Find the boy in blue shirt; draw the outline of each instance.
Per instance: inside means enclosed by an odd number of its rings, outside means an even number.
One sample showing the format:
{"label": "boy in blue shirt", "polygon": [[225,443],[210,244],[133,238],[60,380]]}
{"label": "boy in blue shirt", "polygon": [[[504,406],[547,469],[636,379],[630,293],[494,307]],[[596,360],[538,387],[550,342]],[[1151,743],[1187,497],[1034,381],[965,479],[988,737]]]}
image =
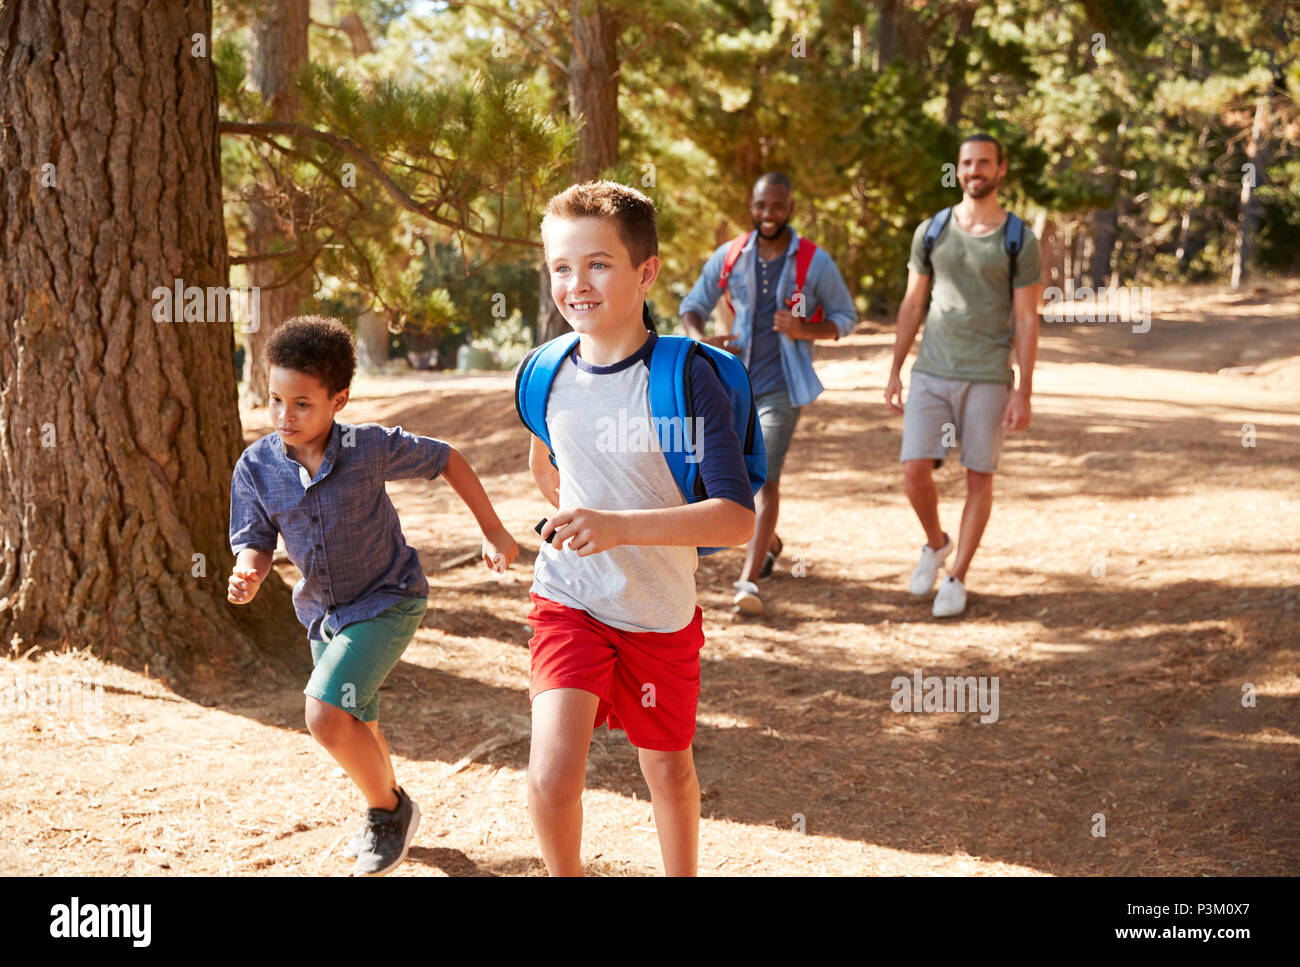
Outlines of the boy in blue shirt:
{"label": "boy in blue shirt", "polygon": [[395,509],[384,488],[385,480],[445,477],[474,515],[483,532],[483,562],[500,573],[517,557],[518,547],[502,525],[472,468],[458,451],[442,441],[375,424],[343,425],[333,418],[347,403],[356,360],[351,334],[339,320],[310,316],[287,320],[268,342],[270,414],[275,430],[247,447],[237,463],[232,482],[230,542],[237,559],[228,583],[228,600],[239,605],[252,601],[271,567],[278,536],[283,536],[288,556],[303,575],[292,593],[296,614],[307,630],[315,668],[305,690],[307,727],[359,787],[368,804],[365,824],[349,845],[348,854],[357,856],[354,875],[384,876],[404,860],[419,822],[419,808],[396,782],[387,743],[377,723],[378,690],[414,635],[427,608],[428,585],[415,550],[406,544]]}

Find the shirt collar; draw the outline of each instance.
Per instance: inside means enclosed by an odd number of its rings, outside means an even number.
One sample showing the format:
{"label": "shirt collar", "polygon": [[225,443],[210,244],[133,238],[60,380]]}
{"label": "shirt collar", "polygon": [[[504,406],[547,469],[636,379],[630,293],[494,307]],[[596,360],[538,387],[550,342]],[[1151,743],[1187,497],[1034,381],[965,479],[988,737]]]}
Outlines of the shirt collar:
{"label": "shirt collar", "polygon": [[[793,226],[788,226],[791,234],[791,238],[785,254],[788,257],[796,253],[799,245],[799,235]],[[755,253],[755,258],[757,258],[757,248],[758,234],[757,230],[751,230],[750,235],[745,245],[742,249],[742,253],[748,252],[752,249]]]}
{"label": "shirt collar", "polygon": [[[341,427],[337,421],[332,421],[330,435],[322,457],[322,461],[318,470],[318,476],[323,476],[331,470],[341,445]],[[295,468],[305,469],[290,454],[287,446],[277,432],[277,440],[280,446],[279,452],[285,462]]]}

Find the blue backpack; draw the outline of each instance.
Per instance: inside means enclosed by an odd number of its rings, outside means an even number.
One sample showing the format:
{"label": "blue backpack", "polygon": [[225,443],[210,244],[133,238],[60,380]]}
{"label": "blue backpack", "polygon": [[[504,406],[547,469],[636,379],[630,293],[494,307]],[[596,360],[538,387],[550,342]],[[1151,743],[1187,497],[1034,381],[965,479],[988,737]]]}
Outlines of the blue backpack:
{"label": "blue backpack", "polygon": [[[1023,231],[1023,221],[1013,214],[1008,212],[1004,244],[1004,248],[1009,258],[1010,269],[1009,284],[1014,297],[1014,284],[1018,254],[1022,247]],[[925,267],[933,277],[933,267],[931,259],[931,252],[947,225],[952,210],[949,206],[933,216],[923,239]]]}
{"label": "blue backpack", "polygon": [[[735,431],[740,441],[752,490],[756,493],[766,481],[766,451],[753,400],[752,388],[743,363],[733,354],[683,336],[657,335],[650,359],[649,390],[652,419],[668,421],[657,424],[663,456],[687,504],[708,499],[699,461],[688,458],[695,452],[693,402],[691,396],[690,368],[698,358],[713,368],[731,403]],[[572,331],[533,349],[521,363],[516,379],[515,394],[516,409],[523,424],[547,445],[553,466],[556,462],[545,419],[547,402],[557,371],[580,337]],[[662,438],[666,430],[671,435],[673,426],[683,428],[678,437],[684,446],[675,446]],[[720,547],[699,547],[698,554],[707,555],[725,549]]]}

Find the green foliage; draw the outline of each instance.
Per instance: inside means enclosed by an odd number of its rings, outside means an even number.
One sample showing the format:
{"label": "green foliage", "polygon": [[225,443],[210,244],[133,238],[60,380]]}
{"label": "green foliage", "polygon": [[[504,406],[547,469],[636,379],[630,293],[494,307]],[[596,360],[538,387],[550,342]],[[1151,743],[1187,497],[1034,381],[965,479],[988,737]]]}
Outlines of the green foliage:
{"label": "green foliage", "polygon": [[[796,183],[795,227],[831,252],[864,311],[891,311],[901,294],[911,233],[923,218],[961,196],[945,179],[964,135],[986,129],[1004,141],[1010,163],[1001,201],[1032,222],[1039,215],[1075,235],[1090,235],[1093,213],[1113,209],[1119,227],[1112,260],[1122,277],[1224,278],[1234,251],[1245,150],[1257,103],[1268,97],[1271,121],[1257,190],[1263,213],[1258,264],[1286,270],[1300,262],[1300,165],[1292,158],[1300,124],[1293,100],[1300,78],[1300,11],[1284,0],[1000,0],[974,8],[958,0],[899,1],[896,44],[887,45],[881,4],[864,0],[665,0],[648,8],[635,0],[603,0],[619,25],[620,161],[604,174],[649,193],[658,205],[662,274],[650,297],[662,331],[675,326],[676,305],[715,246],[751,226],[746,203],[750,184],[764,170],[784,170]],[[232,249],[245,238],[239,186],[256,181],[278,185],[297,248],[308,253],[320,298],[356,290],[402,324],[451,348],[467,339],[507,344],[537,318],[537,227],[545,199],[568,183],[576,151],[564,68],[573,57],[569,5],[537,0],[480,0],[473,5],[340,0],[332,15],[358,14],[377,50],[358,59],[338,30],[312,28],[312,60],[298,80],[300,123],[351,139],[424,215],[404,209],[372,173],[358,165],[354,186],[342,185],[344,167],[357,159],[337,146],[302,138],[278,138],[279,148],[245,138],[223,137],[222,157]],[[224,117],[265,119],[267,110],[249,84],[242,54],[255,4],[222,0],[213,52]]]}

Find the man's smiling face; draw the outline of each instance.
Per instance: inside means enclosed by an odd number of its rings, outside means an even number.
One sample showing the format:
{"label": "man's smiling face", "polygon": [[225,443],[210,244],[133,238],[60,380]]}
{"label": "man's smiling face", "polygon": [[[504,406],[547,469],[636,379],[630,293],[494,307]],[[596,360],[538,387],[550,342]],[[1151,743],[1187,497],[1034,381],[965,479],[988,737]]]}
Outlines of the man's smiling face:
{"label": "man's smiling face", "polygon": [[756,185],[752,194],[750,205],[752,222],[762,238],[768,241],[777,238],[785,229],[792,212],[793,203],[791,190],[770,180],[765,180]]}
{"label": "man's smiling face", "polygon": [[958,172],[959,182],[965,194],[972,199],[980,199],[997,190],[1006,174],[1006,160],[998,162],[996,146],[992,143],[975,141],[963,143],[959,149]]}

